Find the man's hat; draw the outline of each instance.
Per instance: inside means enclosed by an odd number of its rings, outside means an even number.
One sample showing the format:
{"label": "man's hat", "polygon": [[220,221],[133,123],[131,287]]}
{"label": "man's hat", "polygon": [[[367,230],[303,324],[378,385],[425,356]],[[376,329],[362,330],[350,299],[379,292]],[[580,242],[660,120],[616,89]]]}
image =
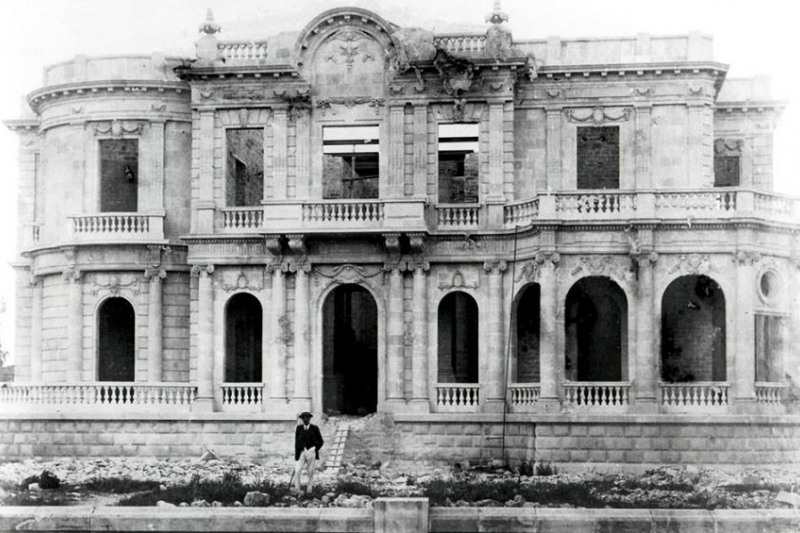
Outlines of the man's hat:
{"label": "man's hat", "polygon": [[299,416],[299,418],[303,419],[304,418],[312,418],[313,416],[310,412],[304,411],[306,412],[302,412]]}

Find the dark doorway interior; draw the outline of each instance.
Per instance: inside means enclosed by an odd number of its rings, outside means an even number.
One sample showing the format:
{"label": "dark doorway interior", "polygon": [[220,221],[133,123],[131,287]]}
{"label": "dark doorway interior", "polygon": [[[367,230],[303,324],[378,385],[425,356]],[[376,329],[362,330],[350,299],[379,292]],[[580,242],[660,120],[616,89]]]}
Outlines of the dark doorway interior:
{"label": "dark doorway interior", "polygon": [[531,284],[524,289],[518,301],[516,309],[516,369],[515,382],[520,383],[534,383],[540,381],[540,356],[539,352],[540,340],[540,288],[538,284]]}
{"label": "dark doorway interior", "polygon": [[438,383],[478,383],[479,378],[478,349],[479,330],[478,307],[472,296],[463,292],[454,292],[445,296],[439,304],[438,321]]}
{"label": "dark doorway interior", "polygon": [[565,322],[567,349],[565,364],[566,375],[572,380],[581,381],[619,381],[625,379],[625,355],[627,351],[627,302],[623,290],[611,279],[597,276],[580,279],[570,290],[566,300],[566,318]]}
{"label": "dark doorway interior", "polygon": [[257,383],[262,382],[262,308],[260,303],[254,295],[241,293],[233,296],[227,304],[226,315],[226,340],[225,381],[231,383]]}
{"label": "dark doorway interior", "polygon": [[116,297],[108,299],[102,303],[98,311],[98,380],[120,382],[135,381],[135,314],[133,308],[129,302],[123,298]]}
{"label": "dark doorway interior", "polygon": [[327,412],[362,416],[377,411],[378,362],[378,331],[377,308],[374,298],[365,288],[355,285],[343,285],[333,290],[328,296],[323,306],[323,409]]}
{"label": "dark doorway interior", "polygon": [[138,157],[138,141],[134,139],[117,139],[115,140],[101,140],[99,144],[100,148],[100,174],[101,178],[100,193],[100,211],[105,212],[138,212],[138,182],[139,178]]}
{"label": "dark doorway interior", "polygon": [[725,299],[722,289],[713,279],[702,275],[691,275],[677,278],[667,288],[662,299],[661,360],[661,369],[662,379],[666,382],[726,381],[725,319]]}

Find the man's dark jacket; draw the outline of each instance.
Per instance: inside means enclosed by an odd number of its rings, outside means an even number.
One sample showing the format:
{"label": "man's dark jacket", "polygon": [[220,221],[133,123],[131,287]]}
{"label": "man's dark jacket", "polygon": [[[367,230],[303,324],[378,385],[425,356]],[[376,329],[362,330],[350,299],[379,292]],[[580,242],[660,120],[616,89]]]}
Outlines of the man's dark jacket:
{"label": "man's dark jacket", "polygon": [[319,449],[323,446],[324,442],[320,430],[316,425],[310,424],[307,430],[302,424],[296,427],[295,444],[295,460],[298,460],[303,450],[315,448],[316,459],[319,459]]}

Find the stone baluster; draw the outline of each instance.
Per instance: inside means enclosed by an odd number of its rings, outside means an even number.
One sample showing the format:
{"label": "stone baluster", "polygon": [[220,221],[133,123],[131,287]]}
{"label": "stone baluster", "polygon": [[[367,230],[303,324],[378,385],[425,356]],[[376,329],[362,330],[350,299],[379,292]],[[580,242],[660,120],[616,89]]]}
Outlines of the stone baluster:
{"label": "stone baluster", "polygon": [[428,316],[427,285],[428,281],[426,271],[430,268],[428,263],[419,263],[414,265],[413,286],[413,338],[412,365],[412,403],[417,404],[418,408],[424,411],[429,410],[428,370]]}
{"label": "stone baluster", "polygon": [[389,272],[389,287],[387,319],[387,341],[386,398],[388,403],[402,401],[404,397],[403,379],[404,375],[404,367],[403,362],[404,352],[403,275],[404,265],[398,263],[384,268]]}
{"label": "stone baluster", "polygon": [[42,382],[42,309],[43,287],[43,278],[32,276],[30,282],[32,286],[32,294],[30,328],[30,381],[35,383]]}
{"label": "stone baluster", "polygon": [[544,411],[553,411],[559,408],[559,357],[556,324],[559,305],[558,283],[556,273],[561,256],[556,252],[539,255],[536,260],[538,264],[540,289],[540,394],[539,403]]}
{"label": "stone baluster", "polygon": [[655,252],[645,252],[633,257],[638,266],[638,295],[636,305],[636,341],[634,391],[634,396],[637,412],[645,412],[654,413],[658,411],[658,402],[659,358],[655,342],[656,336],[660,333],[655,319],[659,315],[658,306],[654,292],[654,274],[655,266],[658,256]]}
{"label": "stone baluster", "polygon": [[163,335],[163,307],[162,282],[166,277],[166,271],[162,269],[147,269],[144,276],[149,279],[148,298],[148,317],[147,322],[148,326],[147,337],[147,381],[151,383],[163,382],[162,369]]}
{"label": "stone baluster", "polygon": [[295,347],[294,375],[295,387],[294,398],[301,403],[297,408],[310,409],[309,378],[309,370],[310,366],[309,353],[309,283],[308,274],[310,270],[310,265],[298,265],[296,272],[295,285]]}
{"label": "stone baluster", "polygon": [[266,368],[270,368],[270,391],[272,400],[286,400],[286,348],[284,330],[288,326],[286,312],[286,299],[285,274],[283,266],[275,266],[272,271],[273,276],[271,300],[272,305],[271,310],[270,330],[271,336],[270,357],[270,365]]}
{"label": "stone baluster", "polygon": [[503,316],[503,272],[508,268],[505,260],[494,263],[484,263],[484,269],[488,275],[487,300],[487,306],[485,311],[486,339],[484,346],[487,352],[481,356],[485,358],[485,363],[486,375],[483,381],[485,385],[485,403],[488,411],[502,409],[504,387],[506,355],[503,330],[504,323]]}
{"label": "stone baluster", "polygon": [[67,382],[82,382],[83,358],[83,296],[82,273],[75,269],[68,269],[63,274],[64,279],[68,281],[68,312],[69,320],[67,332],[67,358],[68,362],[67,369]]}
{"label": "stone baluster", "polygon": [[192,274],[198,276],[198,309],[197,344],[198,348],[197,367],[198,396],[195,405],[197,410],[208,411],[213,411],[214,356],[214,292],[212,275],[214,271],[214,265],[194,265],[192,269]]}

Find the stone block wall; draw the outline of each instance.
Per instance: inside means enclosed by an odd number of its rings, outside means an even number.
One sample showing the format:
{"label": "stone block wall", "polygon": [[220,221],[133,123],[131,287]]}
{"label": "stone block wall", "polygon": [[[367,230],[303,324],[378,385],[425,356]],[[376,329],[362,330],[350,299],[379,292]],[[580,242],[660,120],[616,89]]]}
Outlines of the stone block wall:
{"label": "stone block wall", "polygon": [[51,275],[40,278],[43,284],[42,301],[42,378],[44,382],[61,381],[65,379],[67,367],[66,352],[67,348],[68,296],[68,282],[58,275]]}
{"label": "stone block wall", "polygon": [[189,367],[190,363],[189,346],[189,273],[185,272],[169,273],[162,286],[163,296],[163,337],[162,376],[164,381],[189,382]]}

